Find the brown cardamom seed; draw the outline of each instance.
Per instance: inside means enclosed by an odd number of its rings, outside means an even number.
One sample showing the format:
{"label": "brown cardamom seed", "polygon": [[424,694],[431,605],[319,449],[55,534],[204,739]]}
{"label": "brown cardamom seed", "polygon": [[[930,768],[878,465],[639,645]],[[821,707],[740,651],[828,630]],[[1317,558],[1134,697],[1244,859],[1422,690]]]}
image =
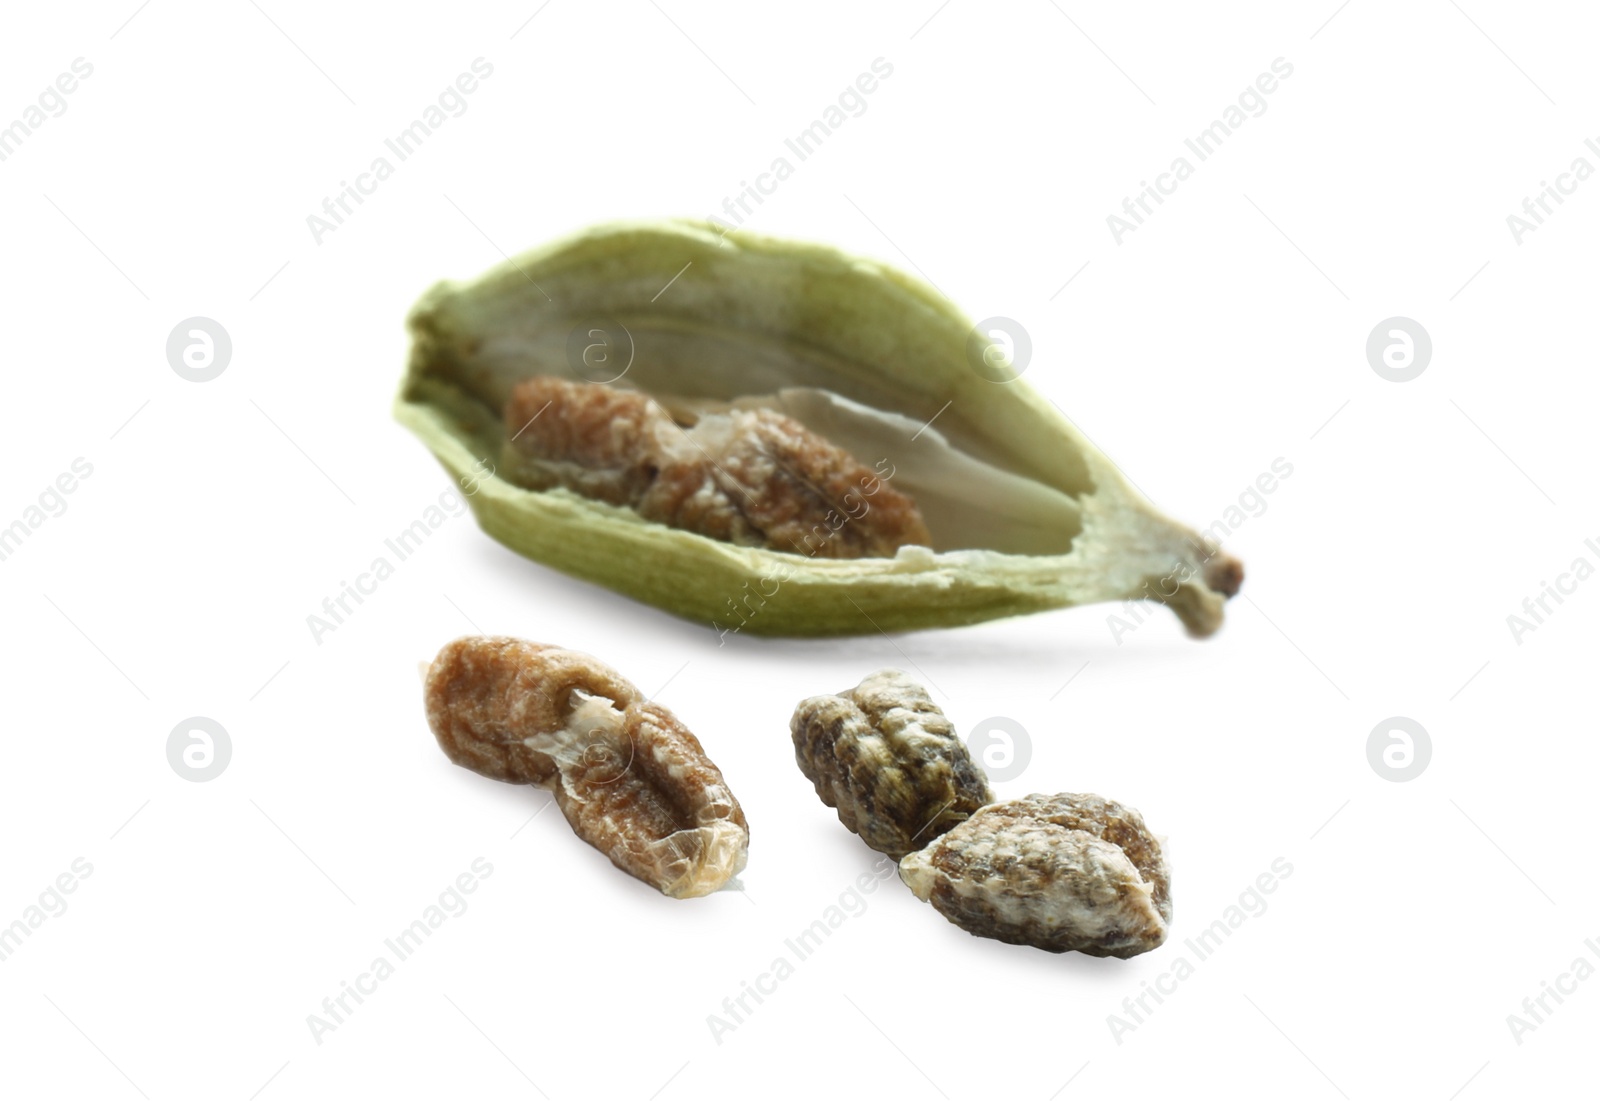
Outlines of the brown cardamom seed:
{"label": "brown cardamom seed", "polygon": [[507,438],[500,468],[508,479],[528,489],[560,488],[636,511],[642,518],[726,542],[824,558],[892,557],[901,545],[929,545],[931,538],[913,501],[881,480],[870,468],[791,418],[767,409],[731,409],[692,416],[682,425],[659,404],[643,393],[543,376],[528,379],[515,386],[504,411]]}
{"label": "brown cardamom seed", "polygon": [[426,673],[425,700],[429,724],[450,760],[494,779],[549,788],[574,831],[623,870],[675,898],[700,897],[718,889],[746,865],[749,835],[744,812],[696,738],[669,710],[644,699],[634,686],[593,657],[570,650],[503,637],[467,636],[446,645]]}

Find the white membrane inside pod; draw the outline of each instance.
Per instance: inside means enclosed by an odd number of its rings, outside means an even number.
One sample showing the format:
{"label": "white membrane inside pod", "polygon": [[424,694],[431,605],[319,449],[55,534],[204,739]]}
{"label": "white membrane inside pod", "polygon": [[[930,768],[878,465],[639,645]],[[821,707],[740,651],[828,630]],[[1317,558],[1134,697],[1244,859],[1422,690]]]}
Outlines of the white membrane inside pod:
{"label": "white membrane inside pod", "polygon": [[[813,342],[775,337],[771,333],[730,330],[691,319],[600,308],[595,328],[584,330],[586,314],[515,309],[502,302],[472,303],[463,295],[450,306],[469,313],[481,336],[473,341],[458,380],[497,409],[503,408],[514,385],[532,375],[578,378],[572,363],[574,354],[587,355],[581,341],[591,340],[605,351],[604,366],[581,374],[589,381],[700,400],[730,402],[748,395],[775,394],[788,389],[812,389],[837,395],[875,410],[892,410],[921,424],[942,413],[936,398],[902,392],[889,380],[854,366]],[[957,449],[993,466],[1015,469],[1004,447],[965,426],[954,412],[941,424],[942,436]],[[1082,471],[1073,474],[1070,463],[1058,472],[1071,483],[1057,482],[1073,493],[1094,488]],[[626,301],[628,288],[612,288],[613,301]]]}

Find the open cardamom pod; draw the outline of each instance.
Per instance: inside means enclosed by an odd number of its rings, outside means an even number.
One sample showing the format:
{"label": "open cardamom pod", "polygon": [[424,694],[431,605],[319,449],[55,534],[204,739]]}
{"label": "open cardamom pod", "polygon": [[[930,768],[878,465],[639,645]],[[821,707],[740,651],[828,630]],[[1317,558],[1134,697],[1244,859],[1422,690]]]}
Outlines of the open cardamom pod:
{"label": "open cardamom pod", "polygon": [[[468,283],[439,283],[422,298],[408,318],[414,344],[395,412],[461,483],[485,532],[531,559],[718,629],[768,635],[843,635],[958,625],[1084,603],[1148,598],[1168,604],[1195,637],[1215,632],[1242,577],[1242,566],[1195,531],[1160,514],[1055,407],[992,358],[997,347],[959,309],[923,282],[886,266],[821,246],[766,238],[690,220],[603,225],[521,255]],[[548,462],[530,456],[520,435],[540,416],[568,416],[552,400],[521,426],[510,425],[542,390],[518,387],[544,377],[645,394],[668,418],[635,410],[631,420],[679,426],[761,424],[769,434],[792,421],[839,453],[825,471],[865,471],[850,489],[798,479],[824,502],[821,519],[753,495],[731,474],[724,494],[740,514],[720,538],[654,520],[632,507],[647,491],[627,479],[660,476],[636,462],[586,496],[589,474],[550,481]],[[890,485],[898,516],[892,550],[841,551]],[[780,512],[790,527],[770,545],[749,545],[747,521]],[[723,453],[763,459],[761,439]],[[815,539],[794,538],[795,517],[810,523]]]}

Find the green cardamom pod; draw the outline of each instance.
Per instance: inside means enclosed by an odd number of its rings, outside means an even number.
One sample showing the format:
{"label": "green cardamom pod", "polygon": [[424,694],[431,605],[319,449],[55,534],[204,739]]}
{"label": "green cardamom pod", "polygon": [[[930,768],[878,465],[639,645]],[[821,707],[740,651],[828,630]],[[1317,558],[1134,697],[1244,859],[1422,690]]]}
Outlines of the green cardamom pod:
{"label": "green cardamom pod", "polygon": [[[470,282],[437,284],[410,312],[413,349],[394,411],[459,481],[484,532],[533,560],[723,631],[799,636],[850,635],[960,625],[1072,605],[1143,598],[1166,603],[1197,638],[1215,632],[1243,574],[1239,562],[1187,527],[1160,514],[1068,419],[1005,366],[1003,350],[931,286],[894,269],[822,246],[722,231],[706,222],[667,221],[603,225],[520,255]],[[585,478],[530,482],[523,431],[563,430],[561,410],[532,405],[530,394],[591,391],[598,382],[647,395],[680,424],[760,425],[771,434],[793,420],[849,462],[850,490],[811,487],[826,505],[811,537],[794,538],[796,512],[767,499],[754,511],[729,494],[736,511],[787,517],[785,549],[746,543],[750,524],[734,523],[723,539],[648,519],[615,484],[584,496]],[[891,499],[902,514],[908,497],[918,510],[893,528],[929,542],[852,551],[845,531]],[[539,376],[586,386],[517,388]],[[740,450],[741,461],[766,454],[759,439]],[[515,428],[526,407],[546,409]]]}

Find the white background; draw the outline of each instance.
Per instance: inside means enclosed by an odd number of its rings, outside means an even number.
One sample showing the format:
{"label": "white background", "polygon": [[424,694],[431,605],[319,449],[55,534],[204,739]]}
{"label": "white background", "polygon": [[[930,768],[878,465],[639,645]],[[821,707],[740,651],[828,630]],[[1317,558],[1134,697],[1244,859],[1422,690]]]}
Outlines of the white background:
{"label": "white background", "polygon": [[[870,1095],[916,1098],[1163,1096],[1202,1085],[1237,1097],[1513,1097],[1590,1082],[1600,982],[1586,981],[1518,1044],[1506,1019],[1600,938],[1591,844],[1596,745],[1591,678],[1600,581],[1585,582],[1518,644],[1506,620],[1600,536],[1592,491],[1597,182],[1587,182],[1519,244],[1505,220],[1599,136],[1593,16],[1572,6],[1434,2],[1095,7],[1075,2],[745,5],[646,0],[338,8],[292,0],[14,6],[0,42],[0,121],[10,121],[79,56],[94,72],[0,168],[6,363],[0,524],[10,524],[79,456],[94,471],[1,567],[9,754],[0,784],[0,925],[16,920],[80,856],[94,870],[0,967],[3,1089],[14,1096],[180,1097]],[[320,645],[306,621],[451,483],[388,411],[405,355],[404,313],[424,288],[595,221],[715,213],[880,56],[894,75],[744,223],[757,232],[825,241],[921,272],[974,317],[1015,317],[1034,341],[1026,380],[1060,403],[1161,507],[1199,527],[1215,521],[1280,456],[1294,471],[1228,542],[1249,572],[1220,635],[1195,643],[1163,612],[1117,643],[1099,606],[954,631],[833,641],[728,639],[529,563],[454,519]],[[967,937],[891,879],[720,1044],[708,1024],[874,861],[798,774],[786,729],[793,703],[887,665],[918,673],[961,731],[1004,715],[1030,732],[1031,763],[998,793],[1094,791],[1134,804],[1169,841],[1177,910],[1172,942],[1132,962],[1057,956]],[[573,836],[544,793],[494,783],[449,765],[425,727],[415,666],[450,638],[480,628],[591,650],[679,713],[724,770],[752,823],[747,891],[682,903],[654,895]],[[1266,104],[1138,230],[1117,243],[1105,220],[1281,56],[1295,67]],[[436,135],[319,245],[305,221],[480,56],[494,72]],[[306,1021],[479,856],[495,869],[446,925],[319,1045]],[[1107,1024],[1280,856],[1294,872],[1195,974],[1119,1043]],[[1374,325],[1399,314],[1427,327],[1435,354],[1415,382],[1380,379],[1363,351]],[[182,381],[165,359],[169,331],[196,314],[226,326],[234,356],[215,382]],[[234,756],[217,780],[187,782],[167,763],[168,732],[191,715],[223,724]],[[1433,759],[1419,779],[1391,783],[1367,763],[1368,733],[1396,714],[1428,729]]]}

